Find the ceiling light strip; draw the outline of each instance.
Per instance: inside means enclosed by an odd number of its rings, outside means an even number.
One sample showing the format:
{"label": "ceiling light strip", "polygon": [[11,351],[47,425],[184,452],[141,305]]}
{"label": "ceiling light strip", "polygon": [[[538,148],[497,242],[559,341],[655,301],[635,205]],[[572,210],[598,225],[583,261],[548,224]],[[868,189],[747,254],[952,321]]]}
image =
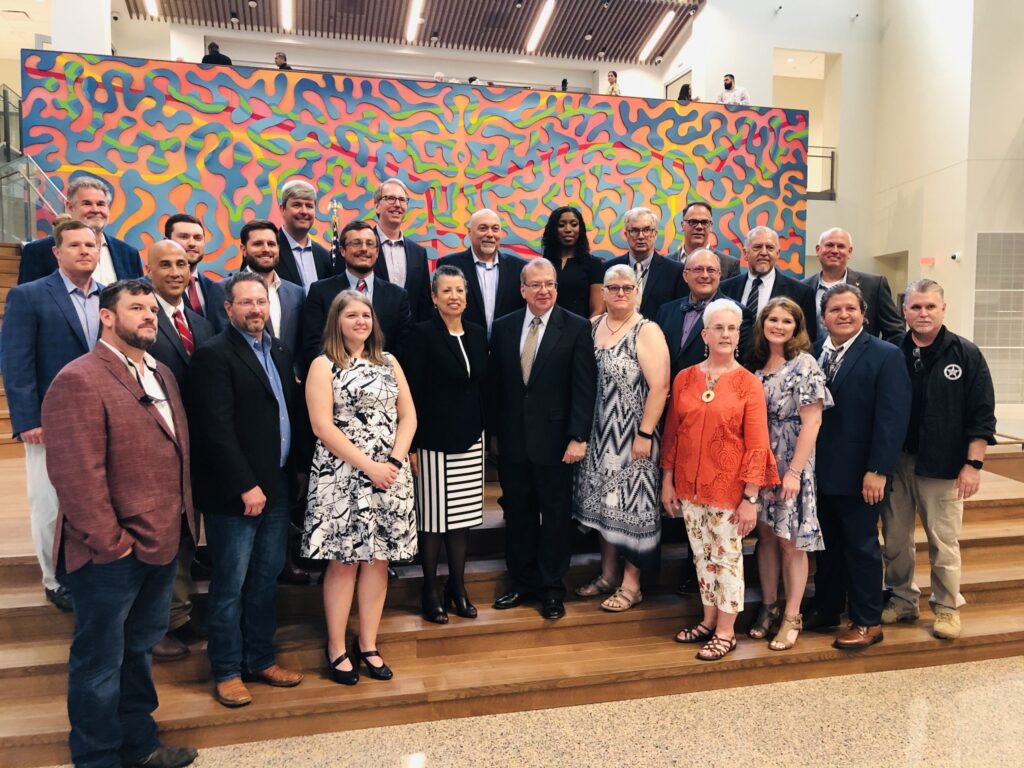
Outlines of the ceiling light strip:
{"label": "ceiling light strip", "polygon": [[639,60],[642,62],[648,59],[667,31],[675,16],[676,11],[668,11],[664,16],[642,49],[639,55]]}
{"label": "ceiling light strip", "polygon": [[417,36],[425,0],[410,0],[407,20],[405,30],[405,38],[407,42],[411,43],[415,41]]}
{"label": "ceiling light strip", "polygon": [[552,17],[556,0],[546,0],[536,20],[527,42],[526,47],[526,51],[530,53],[535,52],[544,33]]}
{"label": "ceiling light strip", "polygon": [[280,24],[282,29],[286,31],[292,31],[294,27],[294,0],[280,0],[279,7]]}
{"label": "ceiling light strip", "polygon": [[158,0],[144,0],[144,4],[145,10],[148,15],[152,17],[158,17],[159,15]]}

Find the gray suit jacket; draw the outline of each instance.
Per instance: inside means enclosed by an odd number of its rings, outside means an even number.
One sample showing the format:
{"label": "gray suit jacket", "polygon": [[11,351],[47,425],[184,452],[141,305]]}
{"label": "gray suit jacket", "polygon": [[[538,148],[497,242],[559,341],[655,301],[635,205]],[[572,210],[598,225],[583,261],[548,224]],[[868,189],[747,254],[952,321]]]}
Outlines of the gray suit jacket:
{"label": "gray suit jacket", "polygon": [[[858,287],[861,291],[867,306],[865,317],[865,325],[868,332],[875,336],[897,344],[905,330],[905,324],[895,304],[891,290],[887,280],[884,276],[858,272],[847,268],[847,283]],[[820,272],[802,281],[815,292],[815,303],[818,303],[817,297],[820,281]]]}

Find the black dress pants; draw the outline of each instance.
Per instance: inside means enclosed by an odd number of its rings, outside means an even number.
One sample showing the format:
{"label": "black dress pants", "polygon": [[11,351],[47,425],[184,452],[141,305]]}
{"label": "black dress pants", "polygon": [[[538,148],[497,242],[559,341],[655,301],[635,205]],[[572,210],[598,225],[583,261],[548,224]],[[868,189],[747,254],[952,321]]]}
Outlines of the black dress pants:
{"label": "black dress pants", "polygon": [[816,553],[815,596],[814,607],[822,615],[839,616],[848,602],[848,616],[853,623],[862,626],[874,626],[880,624],[883,605],[883,574],[881,552],[878,537],[878,523],[883,505],[888,503],[888,494],[880,504],[869,505],[859,496],[822,495],[818,499],[818,514],[825,547],[824,551]]}

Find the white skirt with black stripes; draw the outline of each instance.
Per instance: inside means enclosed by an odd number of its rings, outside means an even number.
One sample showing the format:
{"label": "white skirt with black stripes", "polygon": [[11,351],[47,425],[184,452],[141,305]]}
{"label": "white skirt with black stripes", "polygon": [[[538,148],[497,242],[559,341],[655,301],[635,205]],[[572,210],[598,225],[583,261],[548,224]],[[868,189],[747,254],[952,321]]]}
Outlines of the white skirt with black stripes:
{"label": "white skirt with black stripes", "polygon": [[467,452],[454,454],[422,449],[418,450],[419,476],[415,482],[417,522],[420,531],[431,533],[444,533],[448,531],[477,526],[482,523],[484,492],[484,438],[482,434],[480,438]]}

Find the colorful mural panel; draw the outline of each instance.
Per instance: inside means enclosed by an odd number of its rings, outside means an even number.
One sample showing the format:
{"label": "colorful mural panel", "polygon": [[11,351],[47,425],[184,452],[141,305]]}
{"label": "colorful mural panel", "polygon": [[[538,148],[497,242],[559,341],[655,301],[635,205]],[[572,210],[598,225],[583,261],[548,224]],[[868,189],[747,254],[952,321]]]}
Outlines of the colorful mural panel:
{"label": "colorful mural panel", "polygon": [[640,204],[660,211],[662,235],[657,247],[664,252],[681,246],[681,210],[688,201],[702,200],[714,207],[716,247],[739,257],[742,234],[755,225],[769,225],[781,233],[781,268],[801,275],[805,220],[807,117],[805,112],[528,90],[194,64],[38,51],[22,52],[24,149],[63,188],[79,172],[106,178],[116,190],[110,231],[135,245],[146,246],[157,237],[165,217],[184,210],[200,217],[210,230],[207,267],[223,273],[238,267],[236,236],[245,220],[259,217],[280,221],[274,194],[290,178],[305,178],[320,190],[318,238],[329,240],[331,201],[342,207],[341,221],[373,215],[372,192],[377,183],[391,176],[402,178],[414,193],[406,232],[441,255],[465,247],[465,225],[471,212],[483,206],[498,210],[508,230],[502,247],[525,256],[536,254],[549,210],[566,203],[583,209],[593,250],[606,259],[626,250],[621,214]]}

